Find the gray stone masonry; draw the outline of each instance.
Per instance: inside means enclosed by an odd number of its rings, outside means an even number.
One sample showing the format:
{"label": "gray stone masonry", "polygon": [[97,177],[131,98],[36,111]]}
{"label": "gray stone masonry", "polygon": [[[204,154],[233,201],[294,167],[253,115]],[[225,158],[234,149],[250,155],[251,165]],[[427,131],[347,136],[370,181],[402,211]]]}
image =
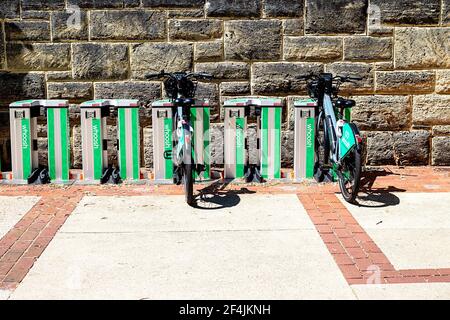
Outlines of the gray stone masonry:
{"label": "gray stone masonry", "polygon": [[[221,166],[223,159],[223,112],[221,106],[225,99],[246,96],[281,97],[284,102],[282,142],[282,165],[288,167],[293,166],[294,99],[307,96],[305,83],[296,79],[298,75],[321,72],[363,77],[358,83],[341,85],[341,94],[356,99],[357,105],[352,112],[352,119],[363,131],[367,154],[367,165],[397,164],[402,165],[450,165],[450,0],[150,0],[0,0],[0,156],[5,169],[10,165],[8,103],[25,99],[68,99],[71,104],[70,112],[72,167],[81,167],[79,103],[90,99],[119,98],[139,99],[142,105],[140,112],[140,126],[142,141],[142,166],[152,167],[152,135],[151,102],[165,97],[163,85],[160,81],[145,81],[145,74],[160,71],[202,71],[214,74],[214,82],[199,82],[197,97],[211,100],[211,148],[213,164]],[[39,119],[39,146],[46,147],[46,119]],[[250,144],[255,141],[255,129],[253,123],[249,132]],[[115,133],[113,119],[108,119],[109,129],[114,140]],[[116,161],[115,145],[111,142],[111,160]],[[39,161],[46,162],[46,154],[41,152]]]}

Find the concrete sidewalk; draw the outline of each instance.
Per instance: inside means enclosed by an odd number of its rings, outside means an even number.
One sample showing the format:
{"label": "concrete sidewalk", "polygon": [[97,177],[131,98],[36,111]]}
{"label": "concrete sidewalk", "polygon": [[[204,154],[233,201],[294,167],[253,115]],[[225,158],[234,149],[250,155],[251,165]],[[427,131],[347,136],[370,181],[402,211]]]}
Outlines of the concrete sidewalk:
{"label": "concrete sidewalk", "polygon": [[187,207],[180,190],[172,186],[136,186],[0,187],[0,299],[450,299],[450,227],[447,210],[450,206],[450,175],[444,171],[432,171],[423,176],[419,169],[407,169],[398,174],[394,172],[380,177],[359,195],[359,205],[349,205],[342,200],[335,185],[280,184],[261,186],[229,186],[218,194],[210,195],[199,203],[199,208]]}
{"label": "concrete sidewalk", "polygon": [[62,297],[72,299],[124,298],[129,299],[343,299],[353,299],[354,295],[336,266],[306,213],[295,195],[241,195],[238,206],[208,211],[186,207],[183,196],[118,197],[85,197],[25,279],[12,296],[13,299],[57,299]]}
{"label": "concrete sidewalk", "polygon": [[450,193],[391,193],[389,197],[397,199],[395,203],[380,207],[369,201],[360,201],[360,206],[351,205],[342,200],[342,202],[368,234],[388,257],[396,269],[410,269],[419,268],[423,269],[446,268],[450,266]]}
{"label": "concrete sidewalk", "polygon": [[39,197],[29,196],[0,196],[0,239],[4,237],[13,226],[20,221],[27,212],[39,201]]}

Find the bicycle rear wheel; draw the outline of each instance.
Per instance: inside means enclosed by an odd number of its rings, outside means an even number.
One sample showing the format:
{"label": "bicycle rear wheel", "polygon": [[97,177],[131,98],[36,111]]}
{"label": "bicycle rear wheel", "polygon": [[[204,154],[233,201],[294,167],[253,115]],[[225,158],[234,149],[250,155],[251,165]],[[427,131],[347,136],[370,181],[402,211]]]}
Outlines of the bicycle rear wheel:
{"label": "bicycle rear wheel", "polygon": [[343,164],[339,176],[339,184],[341,192],[345,200],[350,203],[354,203],[358,193],[360,184],[361,170],[361,148],[362,147],[358,146],[343,160]]}

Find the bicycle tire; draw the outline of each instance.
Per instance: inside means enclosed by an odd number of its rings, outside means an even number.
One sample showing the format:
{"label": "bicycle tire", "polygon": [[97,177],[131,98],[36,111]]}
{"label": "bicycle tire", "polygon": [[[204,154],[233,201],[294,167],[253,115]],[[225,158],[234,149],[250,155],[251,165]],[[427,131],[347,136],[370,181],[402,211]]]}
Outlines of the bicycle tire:
{"label": "bicycle tire", "polygon": [[341,173],[339,176],[339,185],[341,193],[344,199],[349,203],[354,204],[359,191],[361,172],[361,146],[357,146],[351,153],[343,162],[344,170],[351,162],[353,167],[350,175],[352,184],[349,189],[346,185],[347,182],[350,182],[341,171]]}
{"label": "bicycle tire", "polygon": [[184,167],[184,179],[185,197],[187,204],[192,206],[194,204],[195,198],[193,194],[193,181],[192,164],[185,164]]}
{"label": "bicycle tire", "polygon": [[185,199],[187,204],[191,206],[194,204],[195,198],[193,194],[193,171],[192,154],[191,133],[189,127],[188,128],[184,128],[184,132],[185,138],[187,142],[185,145],[184,155],[183,176],[184,183]]}

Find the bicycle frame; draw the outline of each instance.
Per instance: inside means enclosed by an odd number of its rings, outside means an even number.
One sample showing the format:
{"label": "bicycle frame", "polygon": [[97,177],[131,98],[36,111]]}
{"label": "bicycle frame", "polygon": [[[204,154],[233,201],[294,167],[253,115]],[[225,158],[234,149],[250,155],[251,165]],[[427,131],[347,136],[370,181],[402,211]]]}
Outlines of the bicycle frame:
{"label": "bicycle frame", "polygon": [[328,130],[331,150],[331,161],[339,165],[342,159],[346,157],[346,155],[358,145],[358,139],[355,137],[358,133],[350,124],[346,122],[339,128],[332,100],[329,94],[325,93],[323,100],[323,110],[319,115],[318,122],[322,116],[322,112],[324,113],[324,129]]}
{"label": "bicycle frame", "polygon": [[175,131],[177,135],[177,141],[176,160],[174,159],[176,165],[179,166],[183,164],[187,164],[187,160],[192,161],[190,157],[185,157],[185,146],[190,144],[190,141],[187,141],[188,137],[185,134],[185,130],[183,129],[188,128],[191,133],[193,130],[190,121],[189,116],[189,112],[187,112],[185,107],[179,105],[175,107],[177,111],[174,116],[174,121]]}
{"label": "bicycle frame", "polygon": [[[195,164],[196,158],[192,143],[193,126],[191,124],[191,108],[196,103],[194,98],[198,79],[213,79],[212,75],[204,73],[189,73],[183,72],[167,73],[162,70],[159,74],[149,74],[144,77],[149,80],[157,79],[164,80],[164,85],[167,96],[171,99],[172,133],[172,164],[174,169],[173,174],[173,182],[178,185],[184,182],[186,201],[190,206],[194,203],[193,188],[193,184],[196,174],[198,175],[205,170],[205,165]],[[196,123],[196,117],[193,122]]]}
{"label": "bicycle frame", "polygon": [[[324,130],[326,125],[328,129],[329,137],[331,139],[330,143],[333,151],[332,154],[332,158],[333,162],[338,162],[339,158],[338,157],[338,146],[337,142],[338,132],[336,116],[334,110],[330,94],[324,93],[323,105],[324,119],[325,121],[324,126]],[[331,123],[328,122],[330,118]]]}

